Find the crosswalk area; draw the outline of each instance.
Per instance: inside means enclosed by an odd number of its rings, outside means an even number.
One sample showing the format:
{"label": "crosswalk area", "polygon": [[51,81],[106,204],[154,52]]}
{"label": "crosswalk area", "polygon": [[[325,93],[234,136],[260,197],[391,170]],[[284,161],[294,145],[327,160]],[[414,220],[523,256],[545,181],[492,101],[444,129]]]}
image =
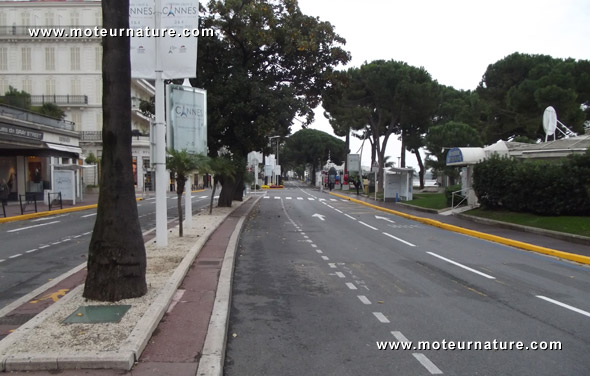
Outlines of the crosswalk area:
{"label": "crosswalk area", "polygon": [[337,201],[345,202],[349,202],[348,200],[342,199],[336,199],[332,198],[328,199],[320,198],[309,197],[305,198],[300,196],[298,197],[292,197],[288,196],[284,197],[278,196],[263,196],[263,199],[274,199],[279,200],[282,198],[286,200],[304,200],[306,199],[310,201],[316,201],[321,202],[326,201],[339,202]]}

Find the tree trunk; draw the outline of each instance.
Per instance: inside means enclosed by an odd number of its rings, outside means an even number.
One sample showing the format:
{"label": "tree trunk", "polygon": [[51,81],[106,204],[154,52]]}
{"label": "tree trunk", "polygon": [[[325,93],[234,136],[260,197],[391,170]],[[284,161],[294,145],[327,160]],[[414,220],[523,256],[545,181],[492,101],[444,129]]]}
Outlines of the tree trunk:
{"label": "tree trunk", "polygon": [[[96,221],[89,247],[88,270],[83,296],[88,299],[103,301],[114,301],[142,296],[147,292],[146,277],[146,254],[138,216],[133,177],[131,139],[130,46],[128,37],[106,37],[102,39],[103,49],[102,75],[103,83],[103,135],[102,170]],[[127,29],[129,25],[128,10],[129,0],[103,0],[102,7],[104,27],[112,29]]]}
{"label": "tree trunk", "polygon": [[406,164],[405,157],[405,145],[403,137],[403,134],[401,137],[401,151],[400,158],[401,156],[400,166],[401,168],[405,168]]}
{"label": "tree trunk", "polygon": [[419,179],[420,189],[424,189],[424,179],[425,169],[419,150],[415,149],[413,152],[415,153],[416,157],[419,167]]}
{"label": "tree trunk", "polygon": [[243,174],[236,178],[235,192],[234,190],[233,200],[238,201],[243,201],[244,182],[244,178]]}
{"label": "tree trunk", "polygon": [[219,197],[218,204],[219,207],[231,207],[235,189],[235,180],[231,178],[221,177],[220,179],[222,187]]}

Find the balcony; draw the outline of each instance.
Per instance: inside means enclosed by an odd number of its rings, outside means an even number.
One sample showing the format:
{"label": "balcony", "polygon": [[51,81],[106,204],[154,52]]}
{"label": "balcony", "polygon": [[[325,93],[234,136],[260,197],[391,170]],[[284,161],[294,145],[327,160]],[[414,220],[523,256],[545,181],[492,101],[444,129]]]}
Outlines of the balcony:
{"label": "balcony", "polygon": [[[89,142],[102,141],[102,131],[80,131],[80,141]],[[132,131],[132,141],[138,141],[136,142],[145,141],[149,142],[150,139],[149,134],[143,134],[140,130],[134,129]]]}
{"label": "balcony", "polygon": [[46,103],[51,103],[59,106],[76,105],[88,105],[88,95],[31,95],[31,105],[42,105]]}
{"label": "balcony", "polygon": [[7,117],[20,120],[44,125],[50,127],[71,131],[75,131],[75,123],[65,120],[61,120],[52,118],[18,108],[0,104],[0,117]]}
{"label": "balcony", "polygon": [[43,26],[29,25],[21,26],[14,25],[10,26],[0,26],[0,38],[12,37],[29,38],[93,38],[100,39],[100,35],[95,35],[95,25],[77,26],[68,25],[64,26],[53,25],[51,26]]}

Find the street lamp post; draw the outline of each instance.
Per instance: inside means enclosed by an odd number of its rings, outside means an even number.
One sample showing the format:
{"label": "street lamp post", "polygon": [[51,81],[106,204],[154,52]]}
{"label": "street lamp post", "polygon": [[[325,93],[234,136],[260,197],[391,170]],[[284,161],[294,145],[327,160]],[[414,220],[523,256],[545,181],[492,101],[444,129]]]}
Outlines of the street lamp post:
{"label": "street lamp post", "polygon": [[[279,156],[278,152],[279,150],[279,141],[277,141],[276,152],[276,162],[275,166],[279,166]],[[276,138],[280,138],[280,136],[272,136],[268,138],[271,144],[271,148],[272,146],[272,140]],[[279,185],[279,180],[281,180],[277,178],[277,180],[276,184]],[[274,169],[273,172],[274,174]]]}

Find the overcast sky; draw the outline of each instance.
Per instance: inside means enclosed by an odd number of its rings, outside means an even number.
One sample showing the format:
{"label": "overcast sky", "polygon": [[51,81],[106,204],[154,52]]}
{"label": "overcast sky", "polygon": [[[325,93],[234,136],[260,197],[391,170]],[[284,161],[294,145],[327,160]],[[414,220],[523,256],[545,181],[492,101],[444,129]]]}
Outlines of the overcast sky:
{"label": "overcast sky", "polygon": [[[331,23],[338,34],[348,40],[345,49],[351,52],[353,58],[347,67],[357,67],[366,62],[380,59],[402,61],[417,67],[423,66],[439,83],[459,89],[474,90],[479,83],[488,65],[494,63],[515,52],[548,55],[558,58],[590,59],[590,0],[392,0],[298,0],[303,13]],[[332,133],[320,107],[316,112],[316,122],[310,127]],[[399,142],[392,135],[386,152],[396,161],[400,154]],[[363,165],[370,165],[370,149],[366,146],[363,153]],[[417,166],[415,157],[408,153],[406,161],[409,166]],[[356,153],[360,147],[360,141],[355,141],[351,146],[351,152]],[[293,133],[301,128],[294,124]]]}

